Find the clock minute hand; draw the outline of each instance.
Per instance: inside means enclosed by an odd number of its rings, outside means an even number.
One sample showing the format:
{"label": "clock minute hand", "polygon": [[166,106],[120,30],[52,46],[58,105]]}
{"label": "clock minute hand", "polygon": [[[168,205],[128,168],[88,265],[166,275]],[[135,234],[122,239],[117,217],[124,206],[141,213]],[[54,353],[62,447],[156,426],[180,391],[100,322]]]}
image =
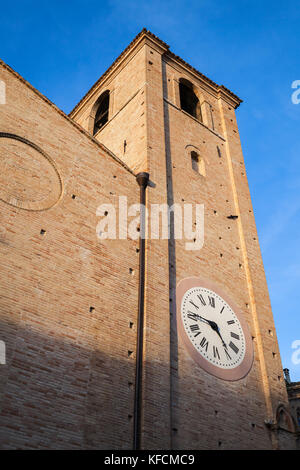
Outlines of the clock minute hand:
{"label": "clock minute hand", "polygon": [[227,346],[223,339],[221,335],[220,330],[218,326],[215,322],[211,321],[208,320],[209,323],[212,329],[217,333],[220,338],[222,342],[223,348],[224,346],[227,350]]}
{"label": "clock minute hand", "polygon": [[219,330],[219,328],[216,330],[215,330],[220,338],[222,342],[223,347],[227,349],[227,346],[223,339]]}
{"label": "clock minute hand", "polygon": [[208,320],[207,321],[210,325],[213,330],[217,333],[221,340],[224,347],[227,349],[227,346],[223,339],[218,326],[215,322]]}

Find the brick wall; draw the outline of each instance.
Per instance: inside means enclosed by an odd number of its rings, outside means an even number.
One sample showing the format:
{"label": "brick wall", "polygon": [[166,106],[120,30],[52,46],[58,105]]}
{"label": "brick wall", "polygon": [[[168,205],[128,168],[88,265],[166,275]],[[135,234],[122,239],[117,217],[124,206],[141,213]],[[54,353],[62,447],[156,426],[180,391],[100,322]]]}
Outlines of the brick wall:
{"label": "brick wall", "polygon": [[[99,241],[96,236],[97,217],[96,210],[100,204],[115,202],[119,195],[127,196],[129,204],[138,201],[139,189],[134,177],[104,150],[81,132],[64,116],[2,65],[0,77],[7,85],[7,104],[0,107],[0,131],[19,135],[37,144],[50,157],[60,176],[63,186],[61,198],[52,208],[43,210],[28,210],[19,207],[36,198],[41,207],[57,183],[53,175],[53,187],[49,179],[51,168],[43,157],[25,144],[11,139],[0,139],[1,157],[1,195],[6,201],[1,200],[1,270],[0,337],[6,344],[7,365],[0,365],[0,396],[1,448],[68,448],[130,448],[132,444],[132,425],[135,361],[138,269],[137,241]],[[24,175],[16,187],[14,171]],[[40,186],[41,178],[36,177],[38,169],[44,178],[44,186]],[[10,201],[13,205],[7,204],[7,197],[15,196]]]}
{"label": "brick wall", "polygon": [[[234,449],[264,449],[293,446],[293,438],[286,436],[280,442],[264,424],[265,419],[273,419],[279,404],[288,405],[276,335],[255,225],[234,109],[238,101],[225,90],[205,79],[168,52],[168,47],[150,35],[140,36],[71,114],[72,121],[5,67],[1,66],[0,79],[7,83],[7,105],[0,107],[0,131],[14,133],[35,143],[49,156],[37,155],[31,146],[31,160],[20,142],[0,141],[8,162],[3,168],[0,192],[1,224],[0,244],[2,269],[1,338],[7,345],[7,366],[1,365],[0,399],[2,448],[131,448],[134,382],[138,277],[138,240],[98,240],[95,231],[98,220],[96,210],[100,203],[115,202],[119,195],[128,196],[128,204],[140,202],[134,172],[149,171],[151,184],[147,190],[147,205],[178,202],[205,204],[205,241],[201,251],[186,251],[185,240],[146,240],[146,270],[142,438],[143,448]],[[191,275],[204,277],[221,286],[242,310],[253,338],[254,363],[249,375],[236,382],[225,382],[206,373],[191,359],[177,335],[175,291],[178,281]],[[181,77],[189,80],[198,88],[204,122],[199,122],[180,109],[178,82]],[[94,141],[85,131],[89,130],[91,109],[104,89],[111,90],[110,118]],[[190,151],[196,148],[205,163],[205,177],[192,170]],[[25,170],[22,161],[22,154],[27,155]],[[237,220],[227,219],[231,215],[238,215]],[[13,163],[17,172],[13,179]]]}

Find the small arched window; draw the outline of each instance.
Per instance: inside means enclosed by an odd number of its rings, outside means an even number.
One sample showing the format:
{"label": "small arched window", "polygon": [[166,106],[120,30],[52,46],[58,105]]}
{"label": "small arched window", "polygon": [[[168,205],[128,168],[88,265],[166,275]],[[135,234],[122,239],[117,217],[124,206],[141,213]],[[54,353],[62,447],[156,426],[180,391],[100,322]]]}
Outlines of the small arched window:
{"label": "small arched window", "polygon": [[192,169],[197,172],[199,172],[199,157],[197,153],[198,152],[192,151],[191,153],[191,157]]}
{"label": "small arched window", "polygon": [[196,151],[191,151],[190,155],[191,157],[191,159],[192,169],[199,174],[203,176],[205,176],[205,165],[204,161]]}
{"label": "small arched window", "polygon": [[299,428],[300,426],[300,408],[298,408],[297,411],[297,422]]}
{"label": "small arched window", "polygon": [[179,79],[179,83],[180,105],[182,110],[183,110],[192,116],[201,121],[202,121],[201,111],[200,104],[199,100],[194,90],[194,87],[192,83],[185,79]]}
{"label": "small arched window", "polygon": [[93,135],[95,135],[104,125],[108,120],[109,110],[109,92],[107,89],[100,97],[97,102],[97,108],[95,116],[94,123]]}

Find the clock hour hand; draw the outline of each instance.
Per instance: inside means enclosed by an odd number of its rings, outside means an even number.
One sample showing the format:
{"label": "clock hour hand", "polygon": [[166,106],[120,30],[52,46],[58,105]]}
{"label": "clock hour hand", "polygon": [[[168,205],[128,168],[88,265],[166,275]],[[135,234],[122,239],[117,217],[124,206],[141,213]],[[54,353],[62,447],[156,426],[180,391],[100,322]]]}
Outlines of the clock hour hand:
{"label": "clock hour hand", "polygon": [[219,328],[217,324],[213,321],[207,319],[197,314],[194,314],[195,318],[199,319],[199,320],[204,322],[210,325],[213,330],[217,332],[217,333],[221,338],[221,336],[219,332]]}
{"label": "clock hour hand", "polygon": [[227,346],[223,339],[218,326],[216,323],[203,317],[202,316],[197,314],[193,314],[193,316],[194,318],[206,323],[210,325],[213,330],[217,333],[220,338],[222,342],[223,347],[227,350]]}
{"label": "clock hour hand", "polygon": [[212,325],[213,324],[217,326],[215,323],[197,314],[193,314],[193,316],[197,319],[210,325],[211,327]]}
{"label": "clock hour hand", "polygon": [[197,315],[197,318],[201,321],[206,323],[209,324],[209,320],[208,320],[205,318],[199,315]]}
{"label": "clock hour hand", "polygon": [[227,350],[227,346],[222,337],[218,326],[214,321],[209,320],[205,318],[200,315],[196,314],[193,314],[193,316],[194,318],[206,323],[210,325],[213,330],[216,331],[216,332],[220,338],[222,342],[223,348],[224,346]]}

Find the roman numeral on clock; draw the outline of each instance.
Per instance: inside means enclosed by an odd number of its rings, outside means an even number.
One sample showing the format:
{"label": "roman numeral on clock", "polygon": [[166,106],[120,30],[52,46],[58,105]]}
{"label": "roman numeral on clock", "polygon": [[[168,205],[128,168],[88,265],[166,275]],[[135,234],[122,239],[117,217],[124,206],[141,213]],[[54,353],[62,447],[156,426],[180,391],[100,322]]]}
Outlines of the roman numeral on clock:
{"label": "roman numeral on clock", "polygon": [[232,335],[230,336],[238,340],[240,339],[240,336],[237,334],[233,332],[229,333]]}
{"label": "roman numeral on clock", "polygon": [[229,346],[236,354],[240,351],[239,350],[236,345],[232,342],[230,342],[229,345]]}
{"label": "roman numeral on clock", "polygon": [[199,308],[194,302],[190,300],[189,302],[197,309],[199,309]]}
{"label": "roman numeral on clock", "polygon": [[226,324],[230,325],[235,323],[235,321],[233,320],[231,320],[226,322],[228,323]]}
{"label": "roman numeral on clock", "polygon": [[220,361],[219,351],[218,353],[218,348],[215,346],[213,346],[213,352],[214,358],[218,358]]}
{"label": "roman numeral on clock", "polygon": [[222,313],[225,307],[226,306],[223,306],[220,312],[220,315]]}
{"label": "roman numeral on clock", "polygon": [[207,305],[206,304],[206,303],[202,295],[203,294],[198,294],[198,298],[199,298],[203,306]]}
{"label": "roman numeral on clock", "polygon": [[194,337],[196,337],[201,333],[199,327],[200,326],[196,324],[192,324],[191,326],[190,324],[190,328],[192,332],[196,332],[196,334],[194,334]]}
{"label": "roman numeral on clock", "polygon": [[204,347],[207,353],[207,351],[209,342],[208,344],[208,342],[204,336],[200,342],[200,345],[203,349]]}
{"label": "roman numeral on clock", "polygon": [[189,319],[196,321],[198,320],[198,315],[192,312],[188,311],[187,316]]}
{"label": "roman numeral on clock", "polygon": [[208,296],[209,301],[209,305],[213,307],[214,309],[215,307],[215,298],[213,297]]}

